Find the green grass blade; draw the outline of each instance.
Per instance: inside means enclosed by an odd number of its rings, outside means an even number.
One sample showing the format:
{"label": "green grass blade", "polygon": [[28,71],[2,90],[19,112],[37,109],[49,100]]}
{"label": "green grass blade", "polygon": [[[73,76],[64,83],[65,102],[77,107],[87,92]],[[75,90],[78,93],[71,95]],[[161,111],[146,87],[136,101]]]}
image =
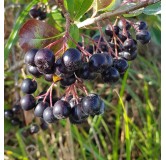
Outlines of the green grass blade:
{"label": "green grass blade", "polygon": [[25,19],[28,14],[29,10],[36,4],[40,1],[38,0],[33,0],[32,2],[28,4],[24,10],[22,11],[20,15],[17,19],[13,29],[5,46],[4,53],[4,58],[5,62],[8,57],[9,55],[9,53],[12,47],[16,42],[18,37],[18,33],[21,26],[24,22]]}

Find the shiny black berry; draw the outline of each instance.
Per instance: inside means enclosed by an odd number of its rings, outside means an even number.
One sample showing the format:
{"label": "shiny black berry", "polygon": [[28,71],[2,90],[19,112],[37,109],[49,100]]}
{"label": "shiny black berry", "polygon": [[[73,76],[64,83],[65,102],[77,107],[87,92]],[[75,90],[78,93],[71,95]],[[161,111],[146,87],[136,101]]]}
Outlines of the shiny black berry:
{"label": "shiny black berry", "polygon": [[142,21],[139,21],[135,23],[134,26],[139,30],[146,30],[148,27],[146,22]]}
{"label": "shiny black berry", "polygon": [[112,83],[113,82],[114,83],[118,81],[120,77],[120,75],[117,69],[113,67],[108,67],[102,74],[102,78],[104,82],[108,83]]}
{"label": "shiny black berry", "polygon": [[27,67],[29,73],[33,75],[34,77],[38,78],[42,76],[42,73],[39,72],[37,68],[37,67],[29,65]]}
{"label": "shiny black berry", "polygon": [[11,119],[11,124],[15,126],[22,124],[21,123],[21,122],[18,118],[15,118]]}
{"label": "shiny black berry", "polygon": [[45,80],[49,82],[53,82],[53,74],[45,74],[44,76]]}
{"label": "shiny black berry", "polygon": [[36,102],[34,97],[32,95],[28,94],[26,95],[25,96],[21,98],[20,103],[23,110],[27,111],[32,109],[36,106]]}
{"label": "shiny black berry", "polygon": [[34,114],[36,117],[43,117],[43,113],[46,108],[49,107],[49,103],[47,102],[39,102],[41,103],[37,103],[39,104],[35,107]]}
{"label": "shiny black berry", "polygon": [[35,6],[33,6],[29,12],[30,17],[33,18],[37,18],[40,14],[40,12],[36,4]]}
{"label": "shiny black berry", "polygon": [[13,113],[16,114],[20,113],[21,109],[21,106],[19,104],[15,104],[12,108]]}
{"label": "shiny black berry", "polygon": [[62,119],[66,118],[70,115],[71,111],[71,107],[69,103],[66,101],[61,100],[57,101],[54,105],[53,110],[53,115],[58,119]]}
{"label": "shiny black berry", "polygon": [[39,20],[45,20],[47,16],[47,12],[43,11],[40,12],[38,18],[39,16]]}
{"label": "shiny black berry", "polygon": [[39,126],[36,124],[31,124],[29,130],[30,134],[34,134],[39,132]]}
{"label": "shiny black berry", "polygon": [[119,57],[121,57],[128,61],[134,60],[137,56],[137,52],[136,51],[132,52],[123,51],[118,53],[119,55]]}
{"label": "shiny black berry", "polygon": [[65,78],[61,79],[60,82],[62,86],[69,86],[74,83],[75,83],[76,79],[75,75],[73,74],[72,76]]}
{"label": "shiny black berry", "polygon": [[42,49],[38,50],[38,51],[35,56],[35,65],[39,68],[44,70],[50,68],[54,65],[55,61],[55,59],[54,55],[52,51],[48,49]]}
{"label": "shiny black berry", "polygon": [[53,112],[53,108],[52,107],[48,107],[44,110],[43,114],[43,118],[45,122],[49,123],[53,123],[57,121],[58,120],[54,117]]}
{"label": "shiny black berry", "polygon": [[13,118],[14,115],[12,110],[10,109],[4,111],[4,116],[6,119],[10,119]]}
{"label": "shiny black berry", "polygon": [[128,39],[124,41],[123,48],[124,46],[125,51],[132,52],[136,50],[137,48],[137,42],[133,39]]}
{"label": "shiny black berry", "polygon": [[112,28],[110,25],[107,25],[105,30],[105,34],[111,37],[113,36],[113,31],[114,29],[114,32],[117,36],[119,32],[119,30],[120,30],[118,26],[113,26],[113,29]]}
{"label": "shiny black berry", "polygon": [[24,57],[24,61],[27,65],[28,64],[32,66],[36,66],[35,65],[34,59],[36,54],[38,50],[39,49],[32,49],[28,51],[27,51]]}
{"label": "shiny black berry", "polygon": [[94,54],[90,57],[89,62],[90,70],[94,72],[101,72],[108,67],[107,64],[107,60],[106,56],[100,53],[95,53],[97,54]]}
{"label": "shiny black berry", "polygon": [[131,26],[131,25],[128,21],[124,21],[120,20],[119,19],[118,26],[122,31],[124,27],[125,28],[127,29],[125,30],[129,30]]}
{"label": "shiny black berry", "polygon": [[81,102],[83,112],[88,115],[95,115],[98,111],[99,113],[101,102],[100,97],[96,94],[89,94],[89,95],[83,98]]}
{"label": "shiny black berry", "polygon": [[62,57],[64,64],[68,71],[74,71],[80,68],[82,63],[82,55],[80,51],[74,48],[69,48],[69,49],[65,51]]}
{"label": "shiny black berry", "polygon": [[128,62],[124,59],[114,59],[113,64],[114,67],[118,70],[120,74],[123,74],[128,68]]}
{"label": "shiny black berry", "polygon": [[146,30],[141,30],[137,32],[136,35],[136,39],[140,41],[142,44],[146,44],[150,42],[151,38],[151,37],[150,33]]}
{"label": "shiny black berry", "polygon": [[29,78],[25,78],[27,79],[24,79],[21,85],[21,88],[22,92],[29,94],[34,93],[36,91],[37,87],[37,82],[36,81]]}

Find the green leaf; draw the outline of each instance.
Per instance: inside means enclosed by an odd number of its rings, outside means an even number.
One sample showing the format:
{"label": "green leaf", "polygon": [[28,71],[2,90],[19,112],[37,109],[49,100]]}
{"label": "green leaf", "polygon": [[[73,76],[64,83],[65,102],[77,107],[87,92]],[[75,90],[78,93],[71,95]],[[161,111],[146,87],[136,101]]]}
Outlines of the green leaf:
{"label": "green leaf", "polygon": [[21,26],[24,22],[25,19],[28,14],[30,9],[31,9],[33,5],[37,4],[39,1],[40,0],[33,0],[30,4],[29,2],[29,6],[28,4],[25,9],[21,12],[19,17],[17,19],[13,29],[5,46],[4,53],[4,60],[6,60],[8,58],[9,54],[10,51],[12,47],[17,41],[18,36],[18,32]]}
{"label": "green leaf", "polygon": [[79,20],[90,8],[93,2],[93,0],[65,0],[65,4],[66,8],[70,14],[71,19],[75,20]]}
{"label": "green leaf", "polygon": [[161,14],[161,1],[157,3],[156,3],[145,8],[143,11],[144,14],[151,15]]}
{"label": "green leaf", "polygon": [[[70,35],[77,43],[79,40],[79,28],[74,24],[70,26]],[[71,47],[75,48],[76,46],[70,39],[68,42],[68,46]]]}

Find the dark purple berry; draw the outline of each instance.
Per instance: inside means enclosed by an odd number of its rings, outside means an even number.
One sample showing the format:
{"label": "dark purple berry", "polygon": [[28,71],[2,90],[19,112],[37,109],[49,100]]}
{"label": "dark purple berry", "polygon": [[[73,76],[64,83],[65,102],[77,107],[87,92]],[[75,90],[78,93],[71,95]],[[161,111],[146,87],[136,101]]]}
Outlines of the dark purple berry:
{"label": "dark purple berry", "polygon": [[27,79],[24,79],[21,85],[21,88],[22,92],[29,94],[34,93],[35,92],[37,88],[37,84],[36,81],[29,78],[25,78]]}
{"label": "dark purple berry", "polygon": [[103,54],[106,58],[107,62],[107,67],[109,67],[113,65],[113,60],[112,56],[108,53],[104,52]]}
{"label": "dark purple berry", "polygon": [[53,123],[58,120],[54,117],[53,112],[53,108],[52,107],[48,107],[44,110],[43,114],[43,118],[45,122],[49,123]]}
{"label": "dark purple berry", "polygon": [[45,74],[44,76],[45,80],[49,82],[53,82],[53,74]]}
{"label": "dark purple berry", "polygon": [[53,115],[58,119],[62,119],[66,118],[70,115],[71,111],[71,107],[69,103],[66,101],[61,100],[57,101],[54,105],[53,110]]}
{"label": "dark purple berry", "polygon": [[105,34],[108,36],[112,37],[113,35],[113,31],[114,29],[114,32],[117,36],[119,32],[119,30],[120,30],[118,26],[113,26],[113,29],[112,28],[110,25],[107,25],[105,30]]}
{"label": "dark purple berry", "polygon": [[136,50],[137,49],[137,45],[135,40],[133,39],[127,39],[127,41],[126,39],[123,45],[123,46],[125,50],[125,51],[132,52]]}
{"label": "dark purple berry", "polygon": [[39,49],[32,49],[27,52],[26,53],[24,57],[24,60],[26,64],[33,66],[35,66],[35,61],[34,63],[35,56],[38,50]]}
{"label": "dark purple berry", "polygon": [[26,95],[25,96],[21,98],[20,103],[23,110],[27,111],[32,109],[36,106],[36,102],[34,97],[32,95],[28,94]]}
{"label": "dark purple berry", "polygon": [[122,30],[123,30],[125,26],[126,30],[129,30],[131,26],[131,24],[127,21],[123,20],[125,21],[119,20],[118,25],[118,27]]}
{"label": "dark purple berry", "polygon": [[102,78],[104,82],[108,83],[112,83],[113,82],[114,83],[118,81],[120,77],[120,75],[118,71],[118,70],[113,67],[110,67],[106,69],[102,74]]}
{"label": "dark purple berry", "polygon": [[21,123],[21,122],[18,118],[15,118],[11,119],[11,124],[15,126],[22,124]]}
{"label": "dark purple berry", "polygon": [[96,115],[98,115],[103,114],[105,110],[105,106],[104,101],[101,100],[101,103],[99,112],[96,113]]}
{"label": "dark purple berry", "polygon": [[132,52],[123,51],[118,53],[120,57],[121,57],[128,61],[134,60],[137,56],[137,52],[136,51]]}
{"label": "dark purple berry", "polygon": [[135,23],[134,26],[139,30],[146,30],[148,27],[146,23],[146,22],[143,21],[139,21]]}
{"label": "dark purple berry", "polygon": [[16,114],[20,113],[21,109],[21,106],[16,104],[16,106],[15,104],[12,108],[13,113]]}
{"label": "dark purple berry", "polygon": [[37,18],[39,16],[40,12],[37,8],[37,6],[36,6],[32,8],[29,12],[30,17],[33,18]]}
{"label": "dark purple berry", "polygon": [[41,102],[35,107],[34,114],[36,117],[43,117],[43,113],[46,108],[49,107],[49,103],[47,102]]}
{"label": "dark purple berry", "polygon": [[105,55],[104,57],[104,55],[100,53],[95,53],[97,54],[94,54],[90,57],[89,62],[90,70],[94,72],[101,72],[108,67],[107,64],[107,59]]}
{"label": "dark purple berry", "polygon": [[30,133],[30,134],[34,134],[39,132],[39,126],[36,124],[31,124],[29,129]]}
{"label": "dark purple berry", "polygon": [[101,102],[100,97],[96,94],[89,94],[89,95],[83,98],[81,102],[83,112],[88,115],[95,115],[98,111],[99,113]]}
{"label": "dark purple berry", "polygon": [[38,18],[40,19],[38,20],[45,20],[47,16],[47,13],[43,11],[42,10],[39,14]]}
{"label": "dark purple berry", "polygon": [[42,76],[42,73],[39,72],[37,68],[38,67],[36,67],[29,65],[27,67],[29,73],[33,75],[34,77],[38,78]]}
{"label": "dark purple berry", "polygon": [[74,48],[69,48],[69,49],[65,51],[62,57],[63,59],[64,64],[68,71],[74,71],[80,68],[82,63],[82,55],[80,51]]}
{"label": "dark purple berry", "polygon": [[140,41],[142,44],[146,44],[150,42],[151,37],[150,33],[146,30],[141,30],[137,32],[136,35],[136,39]]}
{"label": "dark purple berry", "polygon": [[12,110],[10,109],[8,109],[4,111],[4,116],[6,119],[10,119],[13,118],[14,115]]}
{"label": "dark purple berry", "polygon": [[40,125],[40,126],[42,130],[47,130],[48,128],[48,124],[43,120]]}
{"label": "dark purple berry", "polygon": [[67,78],[64,78],[60,80],[61,85],[64,86],[69,86],[74,83],[75,83],[76,79],[75,75],[73,73],[73,75]]}
{"label": "dark purple berry", "polygon": [[123,74],[128,68],[128,62],[124,59],[114,59],[113,64],[114,67],[118,70],[120,74]]}
{"label": "dark purple berry", "polygon": [[38,50],[38,51],[35,56],[35,65],[39,68],[44,70],[50,68],[51,70],[51,68],[54,64],[55,63],[55,59],[54,55],[52,51],[48,49],[42,49]]}

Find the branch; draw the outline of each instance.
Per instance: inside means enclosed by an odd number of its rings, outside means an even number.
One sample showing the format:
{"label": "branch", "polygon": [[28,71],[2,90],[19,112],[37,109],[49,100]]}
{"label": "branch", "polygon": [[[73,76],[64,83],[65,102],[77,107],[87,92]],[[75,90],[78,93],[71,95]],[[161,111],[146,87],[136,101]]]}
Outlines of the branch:
{"label": "branch", "polygon": [[154,4],[161,1],[162,0],[148,0],[146,1],[141,3],[135,6],[131,7],[130,8],[118,11],[119,10],[115,10],[111,12],[108,12],[104,13],[97,17],[91,18],[88,19],[84,21],[77,24],[78,28],[80,28],[88,26],[104,19],[109,18],[107,17],[112,17],[119,16],[123,14],[126,14],[133,11],[138,9],[143,8],[149,5]]}

